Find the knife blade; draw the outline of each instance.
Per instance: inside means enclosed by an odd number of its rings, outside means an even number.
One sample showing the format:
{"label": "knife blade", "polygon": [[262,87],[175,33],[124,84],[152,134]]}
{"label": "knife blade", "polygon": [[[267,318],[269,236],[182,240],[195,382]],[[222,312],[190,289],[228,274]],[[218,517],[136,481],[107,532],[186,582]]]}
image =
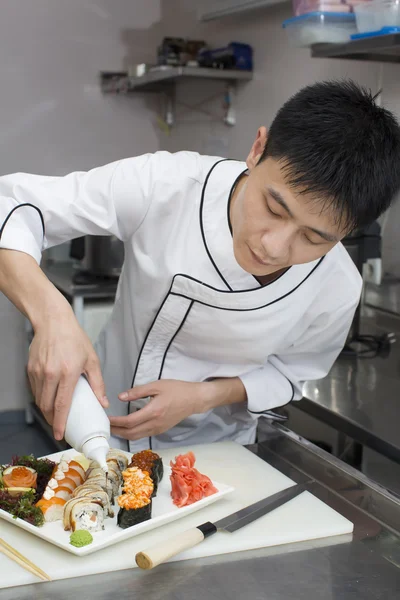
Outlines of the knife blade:
{"label": "knife blade", "polygon": [[231,514],[219,520],[214,523],[206,522],[194,528],[184,532],[169,540],[164,544],[158,544],[144,551],[137,553],[135,559],[138,566],[143,569],[148,570],[153,568],[170,558],[196,545],[211,535],[215,534],[219,530],[226,531],[232,533],[280,507],[302,493],[307,489],[307,484],[296,484],[290,487],[276,493]]}

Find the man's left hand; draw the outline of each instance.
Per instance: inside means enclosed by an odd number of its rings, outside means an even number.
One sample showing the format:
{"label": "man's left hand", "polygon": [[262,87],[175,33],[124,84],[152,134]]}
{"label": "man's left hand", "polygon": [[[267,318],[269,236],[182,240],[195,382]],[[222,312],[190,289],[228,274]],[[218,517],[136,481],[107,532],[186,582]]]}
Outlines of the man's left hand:
{"label": "man's left hand", "polygon": [[138,411],[123,417],[110,417],[111,429],[112,434],[125,439],[132,440],[158,435],[168,430],[184,419],[193,414],[205,412],[210,387],[207,382],[195,383],[172,380],[161,380],[150,384],[136,387],[120,394],[119,399],[125,402],[134,401],[145,398],[150,397],[149,403]]}

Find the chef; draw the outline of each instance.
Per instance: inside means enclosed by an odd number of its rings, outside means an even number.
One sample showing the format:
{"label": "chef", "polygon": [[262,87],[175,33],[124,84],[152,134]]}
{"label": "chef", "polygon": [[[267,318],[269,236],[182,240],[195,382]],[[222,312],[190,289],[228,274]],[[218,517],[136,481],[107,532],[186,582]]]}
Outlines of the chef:
{"label": "chef", "polygon": [[[392,114],[377,106],[369,93],[350,82],[309,85],[286,102],[267,131],[261,126],[245,163],[189,152],[148,154],[62,177],[47,177],[21,173],[0,177],[0,288],[31,321],[34,332],[28,367],[33,393],[48,422],[53,424],[55,437],[61,440],[73,390],[80,373],[85,373],[100,402],[109,410],[114,446],[132,450],[232,440],[244,444],[254,442],[259,417],[278,418],[274,410],[302,397],[303,382],[326,376],[343,346],[360,296],[361,278],[340,240],[354,228],[372,223],[387,209],[399,188],[400,128]],[[39,267],[42,250],[83,235],[114,235],[124,242],[125,258],[112,315],[94,349],[77,322],[68,303],[47,279]]]}

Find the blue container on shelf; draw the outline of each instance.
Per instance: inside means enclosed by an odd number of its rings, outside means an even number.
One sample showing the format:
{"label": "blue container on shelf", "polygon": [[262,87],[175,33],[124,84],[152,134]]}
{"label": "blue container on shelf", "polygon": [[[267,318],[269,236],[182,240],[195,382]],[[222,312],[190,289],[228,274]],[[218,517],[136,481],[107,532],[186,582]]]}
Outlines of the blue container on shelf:
{"label": "blue container on shelf", "polygon": [[203,67],[226,69],[234,69],[252,71],[253,69],[253,50],[250,45],[236,42],[232,42],[224,47],[213,50],[203,49],[199,51],[197,58],[199,65]]}

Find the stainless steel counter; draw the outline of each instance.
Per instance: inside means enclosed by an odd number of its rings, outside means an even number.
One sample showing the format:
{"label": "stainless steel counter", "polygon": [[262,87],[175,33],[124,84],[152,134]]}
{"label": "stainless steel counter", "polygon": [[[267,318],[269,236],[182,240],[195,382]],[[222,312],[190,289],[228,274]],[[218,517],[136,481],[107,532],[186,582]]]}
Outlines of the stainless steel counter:
{"label": "stainless steel counter", "polygon": [[322,380],[307,383],[304,389],[304,398],[294,405],[359,442],[400,464],[400,435],[399,431],[400,413],[400,318],[382,311],[367,309],[367,315],[362,321],[362,334],[396,332],[398,342],[392,346],[389,358],[358,359],[339,357],[328,376]]}
{"label": "stainless steel counter", "polygon": [[315,600],[395,600],[400,595],[400,500],[367,479],[360,473],[279,425],[268,427],[267,441],[249,448],[298,483],[314,477],[315,481],[310,491],[356,524],[353,536],[345,536],[223,556],[166,564],[146,573],[135,569],[83,578],[16,588],[0,592],[0,600],[62,599],[103,600],[116,597],[120,600],[138,598],[149,600],[213,600]]}
{"label": "stainless steel counter", "polygon": [[367,306],[373,307],[394,315],[398,317],[400,316],[400,280],[393,277],[388,277],[382,281],[381,285],[377,286],[370,283],[365,286],[364,304]]}

